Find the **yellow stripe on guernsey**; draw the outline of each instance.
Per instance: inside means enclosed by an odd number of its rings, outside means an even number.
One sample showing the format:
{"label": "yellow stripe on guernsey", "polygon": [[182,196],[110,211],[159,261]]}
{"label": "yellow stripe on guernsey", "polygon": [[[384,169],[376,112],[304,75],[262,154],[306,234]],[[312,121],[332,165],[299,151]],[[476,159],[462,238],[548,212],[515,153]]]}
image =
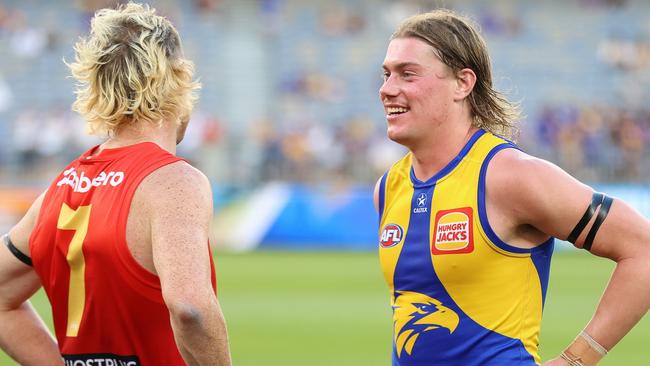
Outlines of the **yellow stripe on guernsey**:
{"label": "yellow stripe on guernsey", "polygon": [[[537,327],[523,326],[542,313],[542,292],[536,269],[529,254],[506,252],[490,241],[477,217],[473,217],[475,232],[481,235],[474,238],[474,252],[469,255],[432,255],[433,264],[437,274],[452,298],[471,318],[484,327],[495,331],[506,336],[529,341],[524,343],[529,353],[536,354],[537,340],[531,340],[527,330]],[[450,182],[438,182],[434,194],[441,199],[433,200],[432,212],[459,207],[472,207],[473,212],[478,212],[476,199],[478,184],[463,184],[465,192],[459,195],[457,185],[463,182],[477,182],[480,169],[476,169],[474,164],[462,164]],[[491,135],[485,135],[470,153],[467,159],[484,158],[492,148],[503,141]],[[514,322],[507,318],[513,315],[521,318]],[[431,235],[436,230],[432,216]],[[434,242],[434,247],[445,245]],[[476,159],[474,163],[483,161]]]}
{"label": "yellow stripe on guernsey", "polygon": [[[394,211],[396,214],[390,217],[391,221],[390,224],[385,220],[385,216],[381,217],[380,228],[386,228],[379,233],[381,244],[380,243],[381,252],[380,259],[385,280],[392,290],[394,287],[393,279],[397,261],[400,255],[402,241],[406,234],[409,223],[410,200],[393,200],[382,205],[388,207],[390,211]],[[404,174],[402,170],[394,171],[386,183],[386,190],[390,191],[396,197],[411,197],[414,191],[412,186],[399,184],[401,181],[409,179],[408,173]]]}
{"label": "yellow stripe on guernsey", "polygon": [[410,153],[395,164],[382,179],[380,187],[380,260],[383,273],[391,293],[395,329],[394,340],[393,365],[461,364],[466,365],[539,365],[538,339],[553,242],[549,241],[532,250],[519,249],[502,242],[490,228],[485,210],[485,173],[490,159],[499,150],[517,146],[482,130],[475,133],[456,159],[428,181],[422,183],[412,173]]}

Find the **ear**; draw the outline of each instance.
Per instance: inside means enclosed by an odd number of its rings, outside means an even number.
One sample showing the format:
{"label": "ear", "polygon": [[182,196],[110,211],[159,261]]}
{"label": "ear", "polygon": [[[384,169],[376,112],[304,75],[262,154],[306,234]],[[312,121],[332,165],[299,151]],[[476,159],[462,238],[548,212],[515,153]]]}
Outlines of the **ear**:
{"label": "ear", "polygon": [[476,82],[476,76],[473,70],[468,68],[464,68],[456,74],[456,86],[454,98],[455,101],[460,101],[466,98],[472,91]]}

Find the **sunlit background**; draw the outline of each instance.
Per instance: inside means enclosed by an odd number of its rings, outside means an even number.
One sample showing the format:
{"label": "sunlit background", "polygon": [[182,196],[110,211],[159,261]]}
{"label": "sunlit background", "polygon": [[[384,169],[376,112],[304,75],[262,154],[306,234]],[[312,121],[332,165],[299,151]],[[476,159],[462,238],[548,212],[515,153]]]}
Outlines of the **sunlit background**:
{"label": "sunlit background", "polygon": [[[643,0],[492,1],[272,0],[165,0],[148,2],[176,25],[203,88],[185,140],[179,147],[179,154],[204,171],[212,182],[215,201],[215,220],[210,239],[216,251],[222,305],[229,321],[235,365],[389,365],[391,310],[375,256],[377,220],[372,204],[372,188],[377,178],[405,151],[386,138],[383,112],[378,95],[387,40],[399,21],[412,14],[442,6],[460,11],[474,19],[480,26],[490,49],[496,87],[523,107],[519,141],[524,150],[554,162],[583,181],[629,202],[650,217],[650,2]],[[74,40],[88,31],[89,20],[97,8],[114,5],[115,1],[89,0],[65,1],[1,0],[0,15],[0,233],[9,229],[53,178],[71,160],[102,139],[85,135],[83,121],[70,110],[74,86],[63,60],[72,60]],[[552,277],[543,330],[542,353],[547,358],[562,349],[587,321],[611,268],[582,254],[562,251],[555,260],[561,278]],[[650,353],[640,340],[650,338],[648,320],[635,330],[639,341],[627,340],[612,354],[609,365],[646,365]],[[602,267],[596,287],[581,300],[572,296],[582,284],[555,293],[583,272]],[[586,267],[576,271],[576,260]]]}

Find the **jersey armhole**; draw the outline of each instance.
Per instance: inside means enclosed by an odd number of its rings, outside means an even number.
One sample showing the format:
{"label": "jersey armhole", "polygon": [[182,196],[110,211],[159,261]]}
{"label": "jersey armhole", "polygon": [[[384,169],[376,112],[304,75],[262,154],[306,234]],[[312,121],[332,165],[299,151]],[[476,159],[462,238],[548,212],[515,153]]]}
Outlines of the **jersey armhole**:
{"label": "jersey armhole", "polygon": [[145,178],[157,170],[167,165],[185,160],[174,156],[169,156],[151,164],[137,175],[124,194],[122,207],[120,209],[118,222],[122,222],[125,224],[117,226],[117,237],[118,243],[115,250],[116,250],[118,258],[128,273],[126,276],[128,281],[137,288],[147,292],[147,295],[152,298],[158,298],[160,295],[159,291],[161,288],[158,276],[146,269],[136,260],[128,246],[126,232],[130,210],[135,193]]}
{"label": "jersey armhole", "polygon": [[487,155],[482,164],[479,177],[477,203],[478,207],[480,224],[488,238],[490,242],[503,252],[513,254],[519,256],[528,254],[534,265],[539,277],[542,293],[542,308],[544,305],[548,286],[550,271],[550,261],[554,248],[554,238],[552,237],[535,247],[530,249],[521,248],[510,245],[499,238],[490,225],[488,220],[485,200],[486,198],[486,176],[489,163],[494,156],[502,150],[509,148],[521,150],[518,146],[510,142],[495,146]]}
{"label": "jersey armhole", "polygon": [[534,250],[531,249],[519,248],[506,243],[495,233],[490,224],[488,219],[486,205],[486,178],[488,166],[493,157],[499,152],[506,149],[511,148],[519,150],[517,146],[510,142],[506,142],[498,145],[493,148],[489,152],[485,158],[481,166],[478,184],[478,190],[477,203],[480,223],[483,230],[491,243],[498,247],[502,251],[518,255],[529,254]]}
{"label": "jersey armhole", "polygon": [[379,224],[381,224],[382,216],[383,218],[385,200],[385,196],[386,182],[388,174],[388,171],[381,177],[379,189],[378,210],[378,214]]}

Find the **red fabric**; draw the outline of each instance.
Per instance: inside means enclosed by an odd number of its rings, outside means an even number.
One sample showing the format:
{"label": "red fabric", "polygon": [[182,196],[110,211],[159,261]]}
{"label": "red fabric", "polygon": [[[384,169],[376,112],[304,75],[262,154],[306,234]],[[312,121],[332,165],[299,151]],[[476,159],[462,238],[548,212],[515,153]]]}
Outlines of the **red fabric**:
{"label": "red fabric", "polygon": [[[133,194],[143,179],[158,168],[182,160],[152,143],[147,142],[120,148],[103,150],[99,155],[88,158],[98,147],[91,149],[69,165],[54,181],[46,193],[38,219],[30,240],[30,251],[35,268],[52,305],[55,330],[61,353],[65,355],[94,354],[129,356],[137,356],[139,362],[132,365],[185,365],[174,341],[168,310],[163,301],[159,278],[138,264],[129,251],[126,241],[126,225]],[[81,206],[91,205],[87,231],[82,246],[85,263],[85,302],[77,337],[65,336],[68,319],[68,297],[71,268],[66,259],[69,247],[76,230],[57,229],[57,223],[64,203],[75,211]],[[217,288],[214,266],[210,255],[213,287]]]}

